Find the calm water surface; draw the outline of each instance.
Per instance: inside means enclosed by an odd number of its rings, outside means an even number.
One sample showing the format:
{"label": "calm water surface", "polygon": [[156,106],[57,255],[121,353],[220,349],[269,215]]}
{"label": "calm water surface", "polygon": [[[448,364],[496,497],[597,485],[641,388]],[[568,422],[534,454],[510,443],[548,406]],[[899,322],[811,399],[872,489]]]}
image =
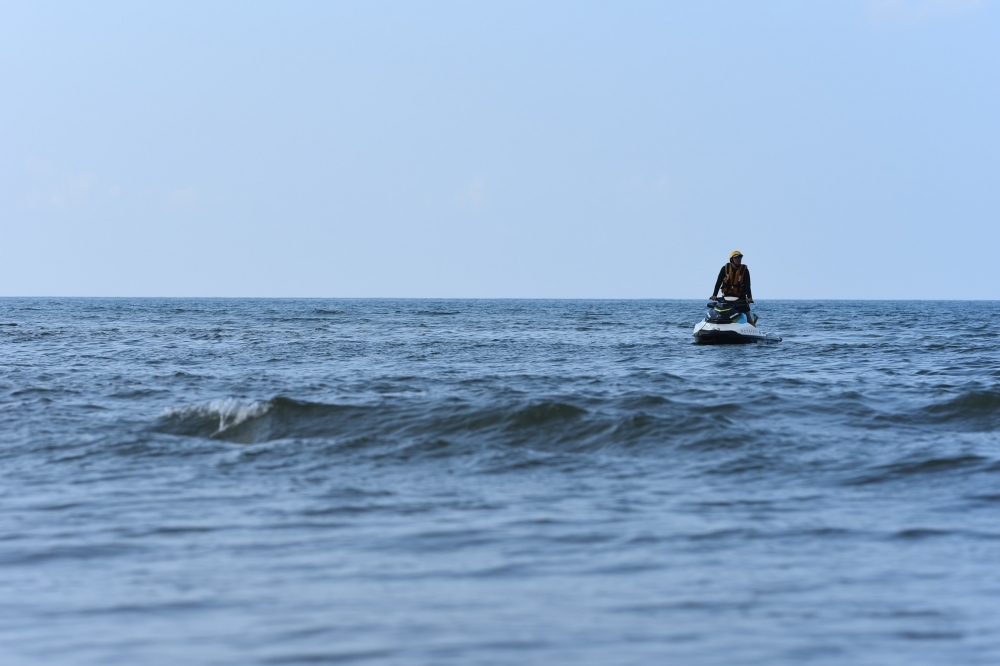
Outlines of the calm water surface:
{"label": "calm water surface", "polygon": [[785,336],[779,345],[696,347],[690,330],[703,313],[702,301],[174,300],[1,299],[0,325],[0,660],[5,664],[596,664],[998,664],[1000,652],[1000,303],[765,302],[758,306],[762,327]]}

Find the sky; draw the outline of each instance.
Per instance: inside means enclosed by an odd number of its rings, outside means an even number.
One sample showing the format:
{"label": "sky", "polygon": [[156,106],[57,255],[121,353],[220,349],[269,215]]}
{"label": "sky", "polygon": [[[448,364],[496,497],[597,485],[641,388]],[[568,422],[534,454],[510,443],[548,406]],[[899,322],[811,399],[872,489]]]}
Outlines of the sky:
{"label": "sky", "polygon": [[705,298],[732,249],[740,249],[752,272],[756,300],[827,298],[996,299],[1000,234],[1000,3],[974,0],[694,1],[234,2],[0,2],[0,296]]}

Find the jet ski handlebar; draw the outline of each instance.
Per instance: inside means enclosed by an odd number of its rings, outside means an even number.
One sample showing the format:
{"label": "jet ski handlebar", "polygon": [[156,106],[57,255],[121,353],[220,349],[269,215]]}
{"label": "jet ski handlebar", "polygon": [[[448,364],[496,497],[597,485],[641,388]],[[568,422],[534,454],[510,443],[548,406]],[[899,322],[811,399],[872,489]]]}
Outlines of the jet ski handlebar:
{"label": "jet ski handlebar", "polygon": [[720,303],[735,305],[746,305],[747,303],[745,297],[723,297],[710,298],[707,307],[713,307]]}

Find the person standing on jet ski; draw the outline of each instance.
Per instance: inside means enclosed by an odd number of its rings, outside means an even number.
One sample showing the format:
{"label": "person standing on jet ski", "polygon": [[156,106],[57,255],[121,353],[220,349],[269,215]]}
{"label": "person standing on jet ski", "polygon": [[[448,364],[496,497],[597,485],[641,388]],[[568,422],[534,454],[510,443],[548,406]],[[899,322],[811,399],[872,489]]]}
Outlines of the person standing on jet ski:
{"label": "person standing on jet ski", "polygon": [[742,264],[742,253],[738,250],[731,252],[729,262],[721,268],[710,300],[717,300],[716,295],[721,288],[723,296],[736,297],[746,301],[735,305],[737,310],[744,313],[751,324],[755,324],[757,317],[751,314],[749,305],[753,303],[750,273],[748,267]]}

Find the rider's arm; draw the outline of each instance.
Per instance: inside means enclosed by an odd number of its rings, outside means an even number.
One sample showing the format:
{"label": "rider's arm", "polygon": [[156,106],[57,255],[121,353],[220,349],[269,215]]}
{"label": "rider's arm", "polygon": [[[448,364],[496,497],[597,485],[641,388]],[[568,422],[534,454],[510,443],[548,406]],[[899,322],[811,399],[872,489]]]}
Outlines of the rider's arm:
{"label": "rider's arm", "polygon": [[713,292],[712,297],[710,297],[714,299],[720,288],[725,278],[725,274],[726,266],[724,266],[720,269],[715,286]]}
{"label": "rider's arm", "polygon": [[746,297],[747,303],[752,303],[753,301],[751,286],[751,282],[750,273],[748,268],[745,269]]}

